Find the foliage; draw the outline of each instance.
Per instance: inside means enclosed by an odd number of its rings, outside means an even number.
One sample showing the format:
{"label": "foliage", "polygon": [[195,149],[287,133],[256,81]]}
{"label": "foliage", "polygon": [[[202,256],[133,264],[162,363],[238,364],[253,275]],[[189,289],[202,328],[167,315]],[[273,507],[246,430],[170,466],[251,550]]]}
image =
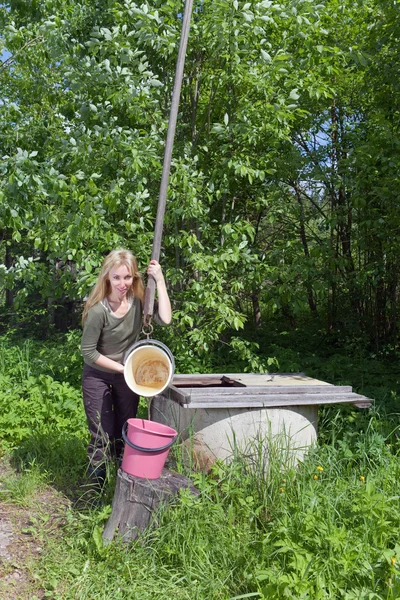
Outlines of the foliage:
{"label": "foliage", "polygon": [[47,346],[28,340],[17,345],[5,337],[0,340],[0,408],[1,452],[14,450],[15,461],[20,467],[33,465],[43,471],[49,481],[56,482],[62,490],[67,490],[85,470],[87,435],[86,423],[79,384],[80,377],[74,371],[74,361],[77,357],[73,350],[76,345],[75,336],[69,336],[63,344],[54,342]]}
{"label": "foliage", "polygon": [[[400,481],[399,451],[398,376],[395,366],[372,358],[335,354],[331,358],[319,339],[319,349],[327,354],[321,359],[311,352],[297,358],[303,368],[311,368],[313,376],[322,378],[329,374],[338,383],[352,379],[375,393],[376,405],[369,413],[346,407],[331,407],[320,414],[319,443],[295,469],[290,462],[290,446],[281,439],[249,440],[248,447],[237,452],[231,464],[216,464],[208,474],[188,472],[180,461],[176,466],[190,476],[201,494],[197,499],[184,491],[174,504],[158,513],[158,526],[129,547],[117,540],[104,548],[101,535],[104,523],[110,514],[115,475],[110,474],[103,502],[95,508],[81,486],[84,471],[86,427],[76,380],[74,385],[63,379],[68,371],[58,370],[59,356],[66,352],[63,342],[28,342],[18,345],[3,337],[1,349],[2,381],[8,380],[12,403],[3,395],[2,413],[3,451],[7,446],[20,470],[2,485],[2,498],[27,506],[37,489],[49,482],[80,500],[66,511],[61,537],[48,537],[42,527],[31,526],[30,533],[46,549],[40,561],[32,564],[31,569],[47,597],[66,600],[91,600],[97,597],[132,600],[175,597],[189,600],[256,598],[263,600],[310,598],[350,600],[361,599],[394,600],[399,597],[399,575],[400,549],[398,545]],[[283,364],[297,333],[284,337],[280,327],[272,342]],[[22,391],[30,401],[31,407],[18,396]]]}
{"label": "foliage", "polygon": [[184,493],[174,506],[161,513],[159,527],[128,548],[116,542],[104,549],[101,542],[101,522],[109,514],[103,511],[86,518],[71,514],[65,533],[65,543],[49,549],[40,571],[42,584],[54,598],[88,599],[102,593],[105,598],[170,598],[172,594],[179,598],[222,598],[253,597],[268,600],[286,598],[375,598],[384,600],[399,597],[398,563],[399,557],[398,535],[399,462],[378,432],[372,427],[357,441],[351,435],[338,445],[316,449],[298,469],[282,469],[276,455],[267,472],[264,463],[257,459],[251,464],[240,456],[230,465],[216,465],[210,476],[194,475],[194,481],[201,493],[198,499]]}
{"label": "foliage", "polygon": [[[186,349],[185,360],[194,365],[203,363],[208,353],[241,334],[245,323],[272,313],[285,316],[291,324],[306,310],[324,316],[326,329],[333,333],[348,325],[360,329],[377,350],[395,340],[398,293],[397,161],[399,96],[396,84],[398,6],[383,2],[285,2],[256,1],[214,2],[207,0],[194,6],[165,220],[162,259],[174,302],[173,337],[178,355]],[[181,26],[181,3],[153,1],[144,3],[107,1],[100,6],[88,0],[48,0],[42,3],[11,2],[0,7],[2,30],[0,42],[12,55],[0,70],[1,85],[0,120],[2,153],[0,217],[2,224],[0,283],[6,305],[14,312],[34,303],[46,309],[49,322],[54,322],[55,304],[64,304],[69,312],[89,292],[104,254],[116,245],[132,247],[143,269],[149,259],[170,98]],[[239,357],[238,344],[231,347]]]}
{"label": "foliage", "polygon": [[[218,465],[209,477],[194,477],[202,492],[198,501],[183,494],[176,506],[161,515],[161,527],[130,548],[101,545],[101,527],[109,512],[108,505],[97,511],[69,511],[63,542],[51,547],[37,574],[48,598],[130,598],[239,599],[317,598],[394,600],[400,596],[398,530],[399,467],[397,339],[399,230],[397,200],[399,163],[398,4],[384,0],[313,2],[309,1],[203,0],[194,7],[165,219],[162,259],[174,305],[173,326],[155,332],[173,350],[179,372],[295,370],[332,383],[346,383],[377,401],[368,415],[347,407],[321,409],[320,446],[294,471],[271,467],[265,480],[265,463],[249,466],[240,456],[228,467]],[[81,362],[78,330],[52,342],[53,330],[72,326],[106,252],[119,245],[133,248],[143,269],[150,255],[167,120],[181,26],[181,2],[54,0],[26,2],[10,0],[0,6],[0,46],[12,54],[0,67],[0,223],[0,288],[3,323],[0,353],[0,420],[3,450],[11,450],[25,476],[10,491],[20,503],[33,486],[47,479],[64,488],[77,486],[84,471],[86,430],[79,389]],[[44,345],[35,341],[15,342],[15,335],[49,337]]]}

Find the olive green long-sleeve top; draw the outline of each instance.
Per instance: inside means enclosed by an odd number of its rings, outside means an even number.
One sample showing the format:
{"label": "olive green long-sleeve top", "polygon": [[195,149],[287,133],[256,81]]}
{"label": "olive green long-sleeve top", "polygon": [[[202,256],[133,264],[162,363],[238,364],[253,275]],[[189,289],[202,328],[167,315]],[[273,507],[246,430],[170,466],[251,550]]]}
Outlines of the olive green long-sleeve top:
{"label": "olive green long-sleeve top", "polygon": [[[140,300],[133,296],[131,307],[123,317],[117,317],[101,302],[94,305],[88,312],[83,331],[81,342],[81,350],[85,363],[99,370],[112,373],[113,371],[93,363],[102,355],[122,364],[126,352],[138,339],[142,326],[142,308]],[[153,317],[159,324],[164,325],[159,316],[156,309]]]}

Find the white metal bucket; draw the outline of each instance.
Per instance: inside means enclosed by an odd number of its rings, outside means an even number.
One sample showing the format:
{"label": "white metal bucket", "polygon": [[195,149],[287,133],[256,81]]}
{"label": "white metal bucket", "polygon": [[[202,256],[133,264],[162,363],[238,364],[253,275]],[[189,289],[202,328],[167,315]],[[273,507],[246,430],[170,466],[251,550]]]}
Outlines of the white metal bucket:
{"label": "white metal bucket", "polygon": [[149,339],[137,342],[128,352],[124,367],[124,373],[125,381],[132,391],[141,396],[148,397],[152,397],[160,393],[167,388],[171,381],[174,374],[175,365],[174,358],[169,348],[157,340]]}

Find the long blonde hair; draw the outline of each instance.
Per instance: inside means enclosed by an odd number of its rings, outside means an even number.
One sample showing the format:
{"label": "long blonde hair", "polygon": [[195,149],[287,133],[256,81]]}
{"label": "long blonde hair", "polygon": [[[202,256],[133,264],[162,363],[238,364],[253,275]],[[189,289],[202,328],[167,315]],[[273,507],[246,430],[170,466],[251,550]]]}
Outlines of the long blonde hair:
{"label": "long blonde hair", "polygon": [[132,275],[133,279],[131,288],[128,292],[129,295],[133,295],[139,298],[143,303],[144,293],[144,288],[141,274],[138,270],[137,262],[135,257],[130,251],[122,249],[118,249],[110,252],[105,258],[99,276],[95,285],[89,295],[84,308],[82,316],[82,324],[86,320],[89,309],[102,300],[111,293],[111,287],[109,278],[109,274],[112,269],[125,265]]}

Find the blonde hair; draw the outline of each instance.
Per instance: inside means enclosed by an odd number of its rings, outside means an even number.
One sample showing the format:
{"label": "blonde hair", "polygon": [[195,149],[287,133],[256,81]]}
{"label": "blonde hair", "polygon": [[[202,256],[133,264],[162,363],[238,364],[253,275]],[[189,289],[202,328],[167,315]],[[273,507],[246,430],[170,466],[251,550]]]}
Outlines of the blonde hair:
{"label": "blonde hair", "polygon": [[90,308],[102,300],[111,293],[111,287],[109,278],[109,274],[112,269],[122,266],[126,266],[133,278],[132,285],[127,295],[132,295],[138,297],[143,304],[144,292],[144,288],[141,274],[138,269],[136,258],[130,251],[122,249],[118,249],[110,252],[105,258],[99,275],[96,283],[89,295],[84,308],[82,316],[82,323],[84,323],[87,317],[87,314]]}

